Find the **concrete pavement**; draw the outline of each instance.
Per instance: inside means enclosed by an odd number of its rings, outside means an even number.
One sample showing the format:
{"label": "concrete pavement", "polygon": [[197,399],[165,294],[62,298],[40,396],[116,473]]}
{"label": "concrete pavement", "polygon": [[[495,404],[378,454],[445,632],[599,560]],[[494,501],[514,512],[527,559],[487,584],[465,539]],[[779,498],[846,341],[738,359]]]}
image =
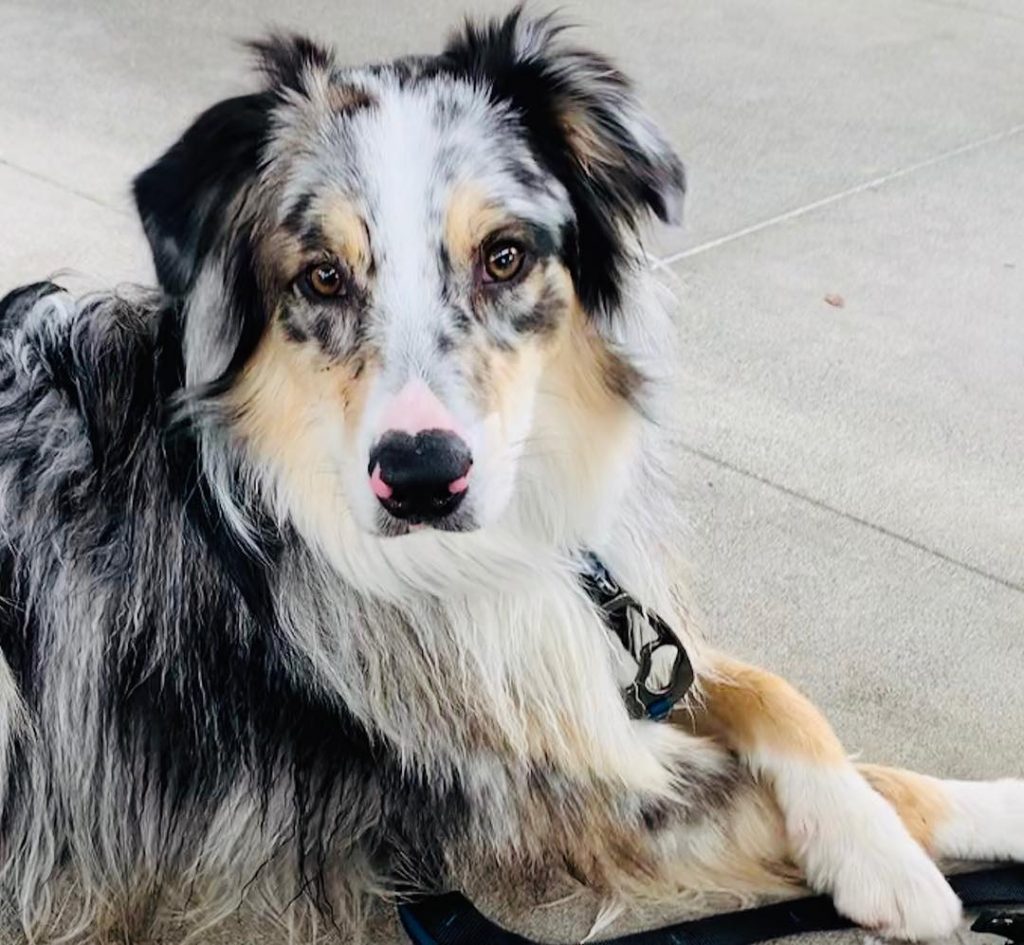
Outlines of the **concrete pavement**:
{"label": "concrete pavement", "polygon": [[[684,387],[679,410],[692,528],[687,537],[698,595],[715,640],[797,682],[830,715],[849,748],[871,758],[953,776],[1024,775],[1024,205],[1024,8],[1018,0],[716,0],[598,0],[566,7],[566,16],[587,25],[578,37],[610,52],[632,72],[687,163],[692,190],[683,230],[654,232],[651,242],[680,298]],[[0,286],[71,267],[91,286],[151,277],[147,253],[128,201],[129,178],[163,149],[201,107],[252,86],[234,41],[279,24],[335,41],[343,58],[359,61],[436,48],[466,6],[446,0],[415,4],[316,0],[284,7],[265,0],[92,2],[2,0],[0,24]],[[527,914],[535,930],[565,941],[584,921],[581,908]],[[253,931],[228,927],[216,940],[252,942]],[[386,922],[376,935],[381,944],[399,941]],[[507,8],[490,0],[474,10]]]}

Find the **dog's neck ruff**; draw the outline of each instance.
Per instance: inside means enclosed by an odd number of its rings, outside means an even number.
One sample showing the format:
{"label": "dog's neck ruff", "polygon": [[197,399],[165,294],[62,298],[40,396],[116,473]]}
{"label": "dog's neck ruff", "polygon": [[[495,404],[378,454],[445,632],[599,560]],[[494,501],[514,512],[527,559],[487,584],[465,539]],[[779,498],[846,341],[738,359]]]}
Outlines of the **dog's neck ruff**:
{"label": "dog's neck ruff", "polygon": [[[685,646],[666,621],[656,613],[646,608],[619,585],[599,558],[591,552],[584,552],[581,581],[589,597],[601,611],[608,626],[638,664],[637,676],[623,691],[623,698],[632,719],[664,720],[691,688],[694,682],[694,670]],[[654,655],[661,650],[673,651],[672,665],[667,685],[652,689],[652,674]]]}

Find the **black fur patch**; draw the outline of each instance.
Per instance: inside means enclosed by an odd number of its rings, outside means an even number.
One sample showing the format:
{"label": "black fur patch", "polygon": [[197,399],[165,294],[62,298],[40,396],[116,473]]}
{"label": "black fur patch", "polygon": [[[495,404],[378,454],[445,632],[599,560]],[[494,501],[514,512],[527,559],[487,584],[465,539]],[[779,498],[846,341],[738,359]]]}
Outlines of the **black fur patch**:
{"label": "black fur patch", "polygon": [[228,269],[225,274],[231,286],[231,309],[223,315],[235,326],[237,338],[229,364],[222,374],[196,393],[208,398],[216,397],[228,391],[256,349],[263,335],[268,319],[267,308],[257,276],[252,246],[243,235],[233,246],[228,258]]}
{"label": "black fur patch", "polygon": [[297,344],[305,343],[310,338],[303,327],[297,324],[294,319],[290,317],[289,310],[285,308],[281,315],[281,323],[286,337],[291,341]]}
{"label": "black fur patch", "polygon": [[565,305],[561,297],[549,285],[545,285],[542,295],[535,305],[527,312],[514,317],[512,321],[513,328],[520,333],[548,335],[557,329],[561,315],[565,309]]}
{"label": "black fur patch", "polygon": [[274,98],[267,92],[224,100],[203,113],[168,152],[134,181],[134,193],[137,207],[150,243],[159,282],[169,295],[182,296],[190,290],[210,249],[224,236],[222,232],[226,208],[256,171],[270,128],[269,117]]}
{"label": "black fur patch", "polygon": [[49,295],[63,291],[59,285],[45,281],[16,288],[0,299],[0,331],[4,331],[20,322],[24,314],[28,312],[37,301]]}
{"label": "black fur patch", "polygon": [[17,562],[14,550],[5,543],[0,546],[0,652],[7,663],[18,686],[22,698],[28,706],[34,706],[38,695],[37,688],[39,655],[37,651],[38,627],[24,605],[20,588],[23,581],[17,571]]}
{"label": "black fur patch", "polygon": [[619,398],[638,406],[638,395],[647,380],[644,374],[629,360],[625,356],[610,350],[608,360],[604,363],[603,378],[605,387]]}
{"label": "black fur patch", "polygon": [[305,77],[312,70],[330,72],[334,69],[334,57],[330,50],[308,38],[297,34],[273,34],[264,39],[250,41],[245,45],[256,54],[258,67],[266,75],[270,89],[284,89],[301,92],[305,92]]}
{"label": "black fur patch", "polygon": [[283,227],[297,236],[301,235],[305,228],[307,221],[306,217],[314,199],[313,194],[305,193],[296,199],[285,217],[283,223]]}
{"label": "black fur patch", "polygon": [[733,808],[741,791],[751,786],[750,774],[744,771],[735,755],[729,755],[720,771],[709,772],[688,764],[680,764],[676,772],[676,788],[683,803],[659,799],[646,801],[641,808],[641,817],[646,828],[652,831],[658,831],[680,824],[694,825],[721,817],[722,813]]}

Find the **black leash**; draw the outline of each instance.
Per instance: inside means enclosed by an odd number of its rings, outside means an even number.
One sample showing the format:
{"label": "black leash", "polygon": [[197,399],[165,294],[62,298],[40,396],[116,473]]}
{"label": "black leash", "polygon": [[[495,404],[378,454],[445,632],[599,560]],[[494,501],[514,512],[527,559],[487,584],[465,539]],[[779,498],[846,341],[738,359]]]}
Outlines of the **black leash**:
{"label": "black leash", "polygon": [[[830,898],[820,896],[777,903],[762,907],[710,916],[659,929],[603,940],[601,945],[753,945],[797,934],[848,929],[856,927],[836,912]],[[414,945],[538,945],[531,940],[502,928],[485,917],[460,893],[448,893],[401,906],[398,911],[401,922]],[[948,881],[967,909],[975,909],[1024,904],[1024,865],[1015,865],[950,876]],[[972,927],[972,931],[1000,935],[1015,945],[1024,944],[1024,913],[984,912]]]}

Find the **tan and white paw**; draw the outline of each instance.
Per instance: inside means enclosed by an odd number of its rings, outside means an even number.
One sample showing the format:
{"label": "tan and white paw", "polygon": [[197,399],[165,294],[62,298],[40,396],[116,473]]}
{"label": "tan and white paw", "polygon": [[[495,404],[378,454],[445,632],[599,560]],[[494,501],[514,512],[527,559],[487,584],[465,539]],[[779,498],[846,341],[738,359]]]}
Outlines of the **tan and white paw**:
{"label": "tan and white paw", "polygon": [[789,773],[790,802],[784,805],[791,842],[811,888],[831,895],[839,912],[857,923],[888,937],[919,941],[950,935],[959,925],[962,914],[961,903],[925,850],[912,838],[894,809],[851,767],[826,772],[805,773],[800,784],[792,768]]}

